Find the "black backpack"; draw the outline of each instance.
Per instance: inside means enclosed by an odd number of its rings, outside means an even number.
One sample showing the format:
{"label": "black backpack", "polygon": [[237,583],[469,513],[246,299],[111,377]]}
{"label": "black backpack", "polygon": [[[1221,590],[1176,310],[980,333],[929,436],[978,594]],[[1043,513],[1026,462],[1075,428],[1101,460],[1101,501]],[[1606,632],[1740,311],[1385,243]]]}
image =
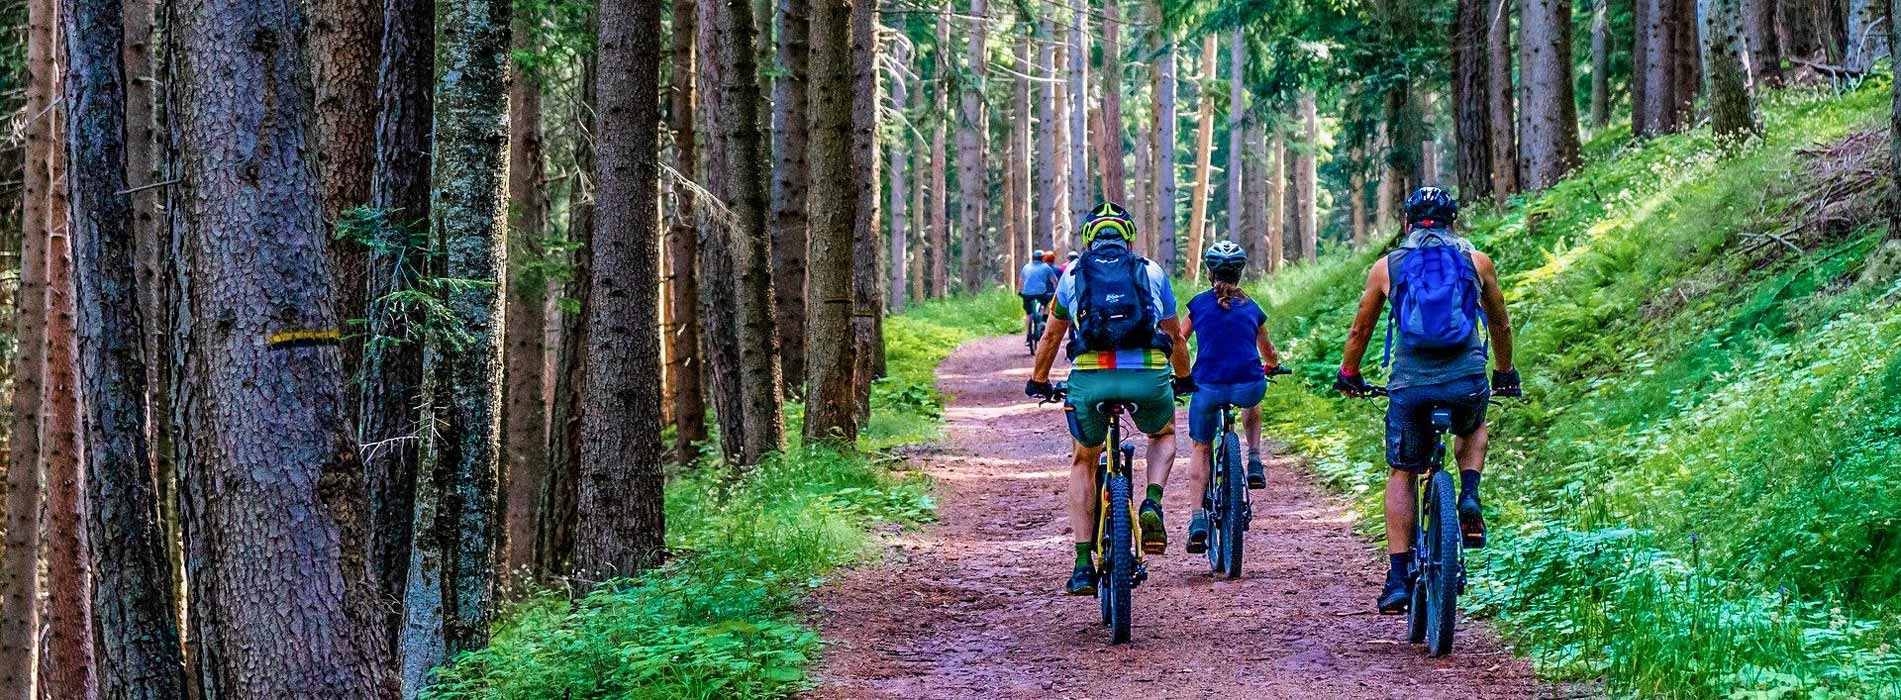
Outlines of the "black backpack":
{"label": "black backpack", "polygon": [[1120,350],[1153,349],[1168,350],[1170,344],[1166,334],[1156,333],[1158,320],[1154,310],[1147,271],[1148,261],[1119,246],[1104,246],[1089,251],[1080,257],[1075,267],[1076,307],[1073,314],[1077,328],[1067,348],[1072,359],[1083,352],[1111,352]]}

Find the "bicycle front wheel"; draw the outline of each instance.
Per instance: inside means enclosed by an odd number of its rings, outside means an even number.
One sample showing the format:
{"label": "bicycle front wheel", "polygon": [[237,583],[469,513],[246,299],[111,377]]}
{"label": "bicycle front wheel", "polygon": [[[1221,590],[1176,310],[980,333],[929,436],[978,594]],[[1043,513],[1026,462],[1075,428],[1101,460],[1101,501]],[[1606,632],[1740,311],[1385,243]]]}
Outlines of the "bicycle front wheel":
{"label": "bicycle front wheel", "polygon": [[1452,651],[1457,608],[1456,601],[1461,570],[1461,534],[1458,526],[1455,501],[1456,493],[1451,475],[1442,469],[1433,473],[1427,485],[1426,505],[1430,518],[1421,517],[1428,549],[1420,587],[1425,593],[1425,639],[1430,656],[1444,656]]}
{"label": "bicycle front wheel", "polygon": [[1113,644],[1128,643],[1131,631],[1131,600],[1134,581],[1135,558],[1133,551],[1134,528],[1130,478],[1126,475],[1109,475],[1107,488],[1109,493],[1108,535],[1103,559],[1106,564],[1099,575],[1098,595],[1102,597],[1105,620],[1111,628]]}
{"label": "bicycle front wheel", "polygon": [[1218,548],[1221,561],[1218,571],[1230,578],[1238,578],[1242,574],[1245,533],[1247,527],[1246,498],[1246,478],[1242,464],[1239,436],[1229,432],[1224,438],[1221,450],[1223,458],[1221,466],[1221,509],[1218,528],[1221,532]]}

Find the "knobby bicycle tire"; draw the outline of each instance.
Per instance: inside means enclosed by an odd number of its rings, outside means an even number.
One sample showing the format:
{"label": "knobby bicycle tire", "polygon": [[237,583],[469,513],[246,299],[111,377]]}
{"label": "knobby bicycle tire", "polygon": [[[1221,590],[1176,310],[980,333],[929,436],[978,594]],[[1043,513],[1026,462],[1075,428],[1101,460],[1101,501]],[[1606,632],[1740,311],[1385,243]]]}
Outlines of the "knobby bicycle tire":
{"label": "knobby bicycle tire", "polygon": [[1135,563],[1132,547],[1134,535],[1130,480],[1127,475],[1113,474],[1108,478],[1109,504],[1108,570],[1098,590],[1105,596],[1113,643],[1121,644],[1129,641],[1131,626],[1131,602]]}
{"label": "knobby bicycle tire", "polygon": [[1427,594],[1425,617],[1425,639],[1430,657],[1444,656],[1452,651],[1457,610],[1457,599],[1460,570],[1461,534],[1458,526],[1453,479],[1447,471],[1441,470],[1433,472],[1428,485],[1427,507],[1431,509],[1430,529],[1426,532],[1435,566],[1427,567],[1424,588]]}
{"label": "knobby bicycle tire", "polygon": [[1245,502],[1247,485],[1242,463],[1238,436],[1230,431],[1225,436],[1221,451],[1224,458],[1221,466],[1222,482],[1220,527],[1223,531],[1219,547],[1222,561],[1219,571],[1226,574],[1227,578],[1239,578],[1242,572],[1246,526]]}

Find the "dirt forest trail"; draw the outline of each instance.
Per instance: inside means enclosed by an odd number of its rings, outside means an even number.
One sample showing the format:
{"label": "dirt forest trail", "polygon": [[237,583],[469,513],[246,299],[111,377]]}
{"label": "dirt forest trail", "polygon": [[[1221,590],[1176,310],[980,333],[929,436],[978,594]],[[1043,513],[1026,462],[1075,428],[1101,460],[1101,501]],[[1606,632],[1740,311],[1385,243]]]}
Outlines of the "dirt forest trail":
{"label": "dirt forest trail", "polygon": [[1096,700],[1190,698],[1468,698],[1505,699],[1551,697],[1554,693],[1477,624],[1463,619],[1456,655],[1435,661],[1402,640],[1404,618],[1370,614],[1385,561],[1351,532],[1347,511],[1287,458],[1269,464],[1270,490],[1255,492],[1255,521],[1248,535],[1245,576],[1239,580],[1213,579],[1203,556],[1183,553],[1187,512],[1185,410],[1177,413],[1183,448],[1165,503],[1172,542],[1168,554],[1150,558],[1151,579],[1135,590],[1133,642],[1111,647],[1094,599],[1059,595],[1070,562],[1072,539],[1061,516],[1069,440],[1057,407],[1036,407],[1020,394],[1030,364],[1020,338],[977,340],[958,349],[939,369],[939,387],[955,399],[947,411],[947,441],[912,460],[936,480],[941,523],[888,540],[884,561],[841,574],[815,597],[813,614],[829,644],[811,697],[821,700],[901,698],[1055,698]]}

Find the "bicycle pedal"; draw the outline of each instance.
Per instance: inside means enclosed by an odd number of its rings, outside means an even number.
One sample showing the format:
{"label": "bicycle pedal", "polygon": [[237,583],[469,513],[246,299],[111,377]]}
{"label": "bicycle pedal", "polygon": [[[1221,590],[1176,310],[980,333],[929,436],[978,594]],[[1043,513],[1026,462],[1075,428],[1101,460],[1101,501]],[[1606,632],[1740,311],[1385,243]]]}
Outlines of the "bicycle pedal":
{"label": "bicycle pedal", "polygon": [[1142,543],[1142,550],[1145,554],[1156,555],[1164,554],[1166,550],[1166,542],[1146,541]]}
{"label": "bicycle pedal", "polygon": [[1146,565],[1138,564],[1132,573],[1132,580],[1133,584],[1138,585],[1146,581],[1148,577],[1148,570]]}

